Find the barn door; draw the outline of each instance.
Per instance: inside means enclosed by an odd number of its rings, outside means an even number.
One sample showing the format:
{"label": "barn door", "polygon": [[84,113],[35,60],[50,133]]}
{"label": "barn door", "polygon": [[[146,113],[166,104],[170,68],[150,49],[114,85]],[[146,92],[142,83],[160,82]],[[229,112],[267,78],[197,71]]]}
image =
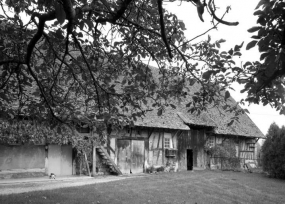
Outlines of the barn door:
{"label": "barn door", "polygon": [[144,157],[144,141],[140,140],[132,140],[132,146],[131,144],[132,149],[131,154],[132,152],[131,161],[131,172],[134,173],[143,173]]}
{"label": "barn door", "polygon": [[49,145],[48,154],[48,174],[53,173],[58,176],[71,175],[72,175],[72,146],[68,145],[58,146],[60,145]]}
{"label": "barn door", "polygon": [[117,140],[117,147],[118,151],[117,158],[117,164],[123,174],[128,174],[130,173],[131,165],[131,140]]}
{"label": "barn door", "polygon": [[48,148],[48,174],[49,176],[52,172],[53,173],[58,176],[61,172],[61,146],[57,145],[49,145]]}

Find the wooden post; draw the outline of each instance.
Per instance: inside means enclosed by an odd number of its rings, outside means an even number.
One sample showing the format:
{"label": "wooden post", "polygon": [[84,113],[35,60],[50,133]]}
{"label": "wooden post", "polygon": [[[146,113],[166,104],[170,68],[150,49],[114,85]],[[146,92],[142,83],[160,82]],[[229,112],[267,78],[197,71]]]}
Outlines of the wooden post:
{"label": "wooden post", "polygon": [[92,172],[93,178],[96,174],[96,148],[95,144],[93,144],[93,148],[92,163]]}
{"label": "wooden post", "polygon": [[164,150],[165,152],[164,147],[164,129],[162,132],[162,163],[164,166],[164,160],[165,154]]}
{"label": "wooden post", "polygon": [[85,159],[86,164],[88,172],[88,174],[91,178],[91,175],[88,161],[86,153],[84,153]]}
{"label": "wooden post", "polygon": [[49,147],[46,143],[45,148],[45,174],[48,175],[49,175],[49,171],[48,158],[48,149]]}

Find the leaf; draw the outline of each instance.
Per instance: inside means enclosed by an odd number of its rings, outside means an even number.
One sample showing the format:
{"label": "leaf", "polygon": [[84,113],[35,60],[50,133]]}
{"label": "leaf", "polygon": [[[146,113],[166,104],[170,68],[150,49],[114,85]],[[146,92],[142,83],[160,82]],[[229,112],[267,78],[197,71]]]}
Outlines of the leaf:
{"label": "leaf", "polygon": [[88,26],[89,27],[89,31],[92,30],[93,26],[94,28],[93,22],[89,20],[85,20],[85,22]]}
{"label": "leaf", "polygon": [[211,40],[211,36],[209,34],[208,36],[208,42],[212,41]]}
{"label": "leaf", "polygon": [[55,36],[60,39],[64,39],[63,33],[61,29],[60,28],[56,31]]}
{"label": "leaf", "polygon": [[231,49],[227,52],[231,55],[233,55],[233,49]]}
{"label": "leaf", "polygon": [[226,101],[230,96],[230,95],[229,91],[226,91],[225,93],[225,97],[224,97]]}
{"label": "leaf", "polygon": [[234,122],[234,120],[231,120],[227,125],[227,126],[231,126]]}
{"label": "leaf", "polygon": [[174,109],[176,109],[176,106],[172,104],[169,105]]}
{"label": "leaf", "polygon": [[260,0],[260,1],[256,7],[255,10],[257,9],[264,4],[268,4],[269,2],[269,0]]}
{"label": "leaf", "polygon": [[160,108],[157,113],[158,116],[161,116],[162,114],[162,108]]}
{"label": "leaf", "polygon": [[220,44],[217,42],[216,41],[216,45],[219,49],[220,48]]}
{"label": "leaf", "polygon": [[235,45],[234,50],[235,52],[240,51],[240,49],[238,45]]}
{"label": "leaf", "polygon": [[79,32],[78,35],[78,37],[82,38],[83,36],[82,32]]}
{"label": "leaf", "polygon": [[196,82],[196,80],[194,79],[189,79],[190,85],[191,86],[193,86]]}
{"label": "leaf", "polygon": [[258,41],[255,40],[251,41],[251,42],[247,44],[246,49],[247,50],[248,50],[254,47]]}
{"label": "leaf", "polygon": [[255,36],[251,36],[251,38],[259,40],[260,38],[261,40],[261,36],[259,36],[253,35]]}
{"label": "leaf", "polygon": [[260,10],[258,10],[254,12],[253,15],[261,15],[265,14],[265,12]]}
{"label": "leaf", "polygon": [[254,26],[256,27],[253,27],[247,30],[249,33],[252,33],[257,31],[261,29],[263,27],[259,26]]}
{"label": "leaf", "polygon": [[190,107],[191,106],[191,102],[190,102],[186,104],[186,107]]}
{"label": "leaf", "polygon": [[248,61],[249,62],[247,62],[243,65],[244,69],[246,66],[252,66],[252,63]]}
{"label": "leaf", "polygon": [[58,3],[57,2],[55,7],[56,17],[58,21],[60,24],[64,23],[64,22],[66,18],[66,14],[64,10],[62,5]]}
{"label": "leaf", "polygon": [[270,53],[271,52],[264,52],[266,53],[262,53],[260,57],[260,61],[264,60]]}
{"label": "leaf", "polygon": [[210,78],[212,73],[214,72],[210,70],[205,72],[204,72],[202,76],[203,79],[208,80],[210,79],[208,78]]}
{"label": "leaf", "polygon": [[179,21],[179,24],[182,30],[186,30],[186,29],[185,25],[183,21]]}
{"label": "leaf", "polygon": [[240,46],[239,44],[239,48],[242,48],[244,43],[244,40],[241,44]]}
{"label": "leaf", "polygon": [[247,110],[249,109],[243,109],[246,113],[250,114],[251,113]]}
{"label": "leaf", "polygon": [[263,25],[261,26],[265,26],[267,22],[265,18],[262,16],[258,18],[257,23]]}
{"label": "leaf", "polygon": [[243,55],[239,52],[236,52],[235,51],[234,56],[240,56]]}
{"label": "leaf", "polygon": [[223,43],[227,41],[225,39],[221,39],[217,42],[219,43]]}

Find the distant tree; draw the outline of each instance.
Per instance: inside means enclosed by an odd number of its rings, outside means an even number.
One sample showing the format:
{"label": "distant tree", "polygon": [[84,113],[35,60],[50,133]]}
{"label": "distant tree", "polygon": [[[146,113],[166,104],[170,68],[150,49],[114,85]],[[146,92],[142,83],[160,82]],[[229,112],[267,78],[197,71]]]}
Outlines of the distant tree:
{"label": "distant tree", "polygon": [[279,128],[277,124],[273,123],[269,128],[265,141],[262,147],[262,155],[263,167],[264,171],[268,172],[273,177],[285,179],[285,127]]}
{"label": "distant tree", "polygon": [[271,106],[276,108],[281,114],[285,114],[285,36],[285,0],[260,0],[253,15],[258,16],[257,25],[249,29],[248,32],[255,33],[252,37],[253,39],[245,48],[250,49],[257,45],[260,53],[260,61],[252,62],[246,62],[243,66],[244,70],[241,77],[237,81],[245,85],[245,87],[242,91],[248,94],[246,100],[252,103],[258,103],[260,102],[264,105],[270,104]]}

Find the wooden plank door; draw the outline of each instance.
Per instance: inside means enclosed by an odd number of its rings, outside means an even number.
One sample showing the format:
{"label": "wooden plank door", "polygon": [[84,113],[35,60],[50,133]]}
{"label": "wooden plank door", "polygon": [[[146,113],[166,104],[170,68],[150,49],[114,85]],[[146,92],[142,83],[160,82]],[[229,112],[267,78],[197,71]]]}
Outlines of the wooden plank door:
{"label": "wooden plank door", "polygon": [[130,167],[131,161],[131,140],[117,140],[117,147],[118,151],[117,158],[117,164],[123,174],[128,174],[130,173],[131,165]]}
{"label": "wooden plank door", "polygon": [[144,147],[145,143],[143,140],[132,140],[132,146],[131,144],[132,149],[131,164],[131,172],[134,173],[143,173],[144,157],[145,145]]}

